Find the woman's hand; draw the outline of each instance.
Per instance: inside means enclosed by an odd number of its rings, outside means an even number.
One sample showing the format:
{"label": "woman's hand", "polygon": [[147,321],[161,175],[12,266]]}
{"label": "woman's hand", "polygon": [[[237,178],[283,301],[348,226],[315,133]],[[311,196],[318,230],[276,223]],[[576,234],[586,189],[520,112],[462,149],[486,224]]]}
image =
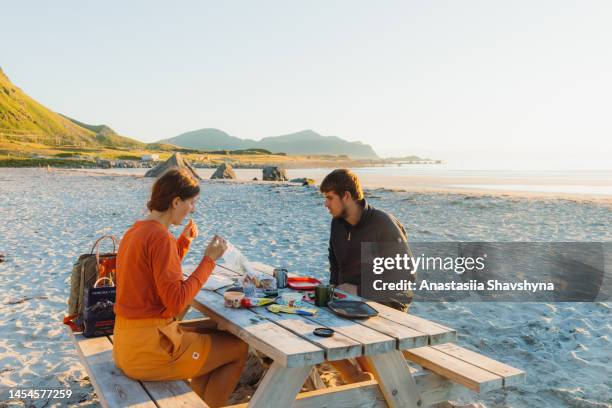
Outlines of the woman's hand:
{"label": "woman's hand", "polygon": [[205,256],[209,256],[211,258],[216,262],[218,258],[222,257],[227,248],[227,244],[225,240],[217,235],[215,235],[211,240],[207,247],[205,251]]}
{"label": "woman's hand", "polygon": [[192,219],[190,219],[182,233],[183,236],[190,241],[194,240],[198,235],[198,229],[197,224],[194,223]]}

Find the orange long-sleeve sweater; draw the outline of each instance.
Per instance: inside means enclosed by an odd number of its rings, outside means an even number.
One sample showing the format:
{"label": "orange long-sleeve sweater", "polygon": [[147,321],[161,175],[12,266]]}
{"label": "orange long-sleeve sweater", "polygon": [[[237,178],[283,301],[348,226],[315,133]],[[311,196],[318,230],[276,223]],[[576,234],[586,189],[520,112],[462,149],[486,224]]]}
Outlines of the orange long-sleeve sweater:
{"label": "orange long-sleeve sweater", "polygon": [[184,281],[180,262],[189,249],[190,241],[182,235],[177,241],[167,228],[157,221],[147,220],[136,222],[125,234],[121,240],[117,256],[115,313],[125,318],[168,318],[177,315],[190,303],[213,271],[215,263],[210,257],[204,257],[194,272]]}

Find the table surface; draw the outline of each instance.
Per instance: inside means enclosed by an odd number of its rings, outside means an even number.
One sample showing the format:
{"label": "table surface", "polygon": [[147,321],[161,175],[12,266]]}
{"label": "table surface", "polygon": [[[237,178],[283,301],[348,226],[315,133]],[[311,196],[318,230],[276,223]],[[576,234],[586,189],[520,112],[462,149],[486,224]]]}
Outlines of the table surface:
{"label": "table surface", "polygon": [[[326,361],[340,360],[362,356],[371,356],[394,351],[456,341],[456,331],[443,325],[370,301],[366,302],[379,312],[378,316],[365,319],[350,319],[338,316],[325,307],[317,307],[313,304],[307,306],[318,309],[315,316],[306,316],[282,313],[276,314],[269,311],[264,307],[256,307],[248,309],[234,309],[225,307],[222,293],[227,289],[232,278],[239,276],[217,265],[213,273],[210,284],[205,285],[214,290],[202,289],[197,295],[193,303],[194,307],[217,322],[221,327],[242,339],[257,350],[265,354],[285,368],[310,366]],[[326,338],[314,335],[313,330],[318,327],[325,327],[333,329],[335,333],[332,337]],[[260,272],[272,275],[273,267],[255,262],[251,265]],[[215,285],[215,277],[221,277]],[[191,270],[186,266],[185,271]]]}

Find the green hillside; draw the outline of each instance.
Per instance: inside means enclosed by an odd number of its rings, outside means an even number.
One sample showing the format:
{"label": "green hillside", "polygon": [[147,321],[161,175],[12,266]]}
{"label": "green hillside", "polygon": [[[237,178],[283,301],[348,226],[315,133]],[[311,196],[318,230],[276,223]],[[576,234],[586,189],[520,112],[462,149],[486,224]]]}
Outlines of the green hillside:
{"label": "green hillside", "polygon": [[93,126],[82,123],[54,112],[37,102],[12,83],[0,68],[0,140],[15,142],[25,142],[51,146],[106,147],[130,148],[141,147],[143,143],[129,138],[117,135],[112,129],[105,125]]}
{"label": "green hillside", "polygon": [[117,147],[134,149],[132,148],[143,148],[145,144],[136,140],[123,136],[118,135],[113,129],[106,125],[90,125],[68,117],[69,116],[61,115],[65,118],[79,126],[95,133],[96,142],[106,147]]}

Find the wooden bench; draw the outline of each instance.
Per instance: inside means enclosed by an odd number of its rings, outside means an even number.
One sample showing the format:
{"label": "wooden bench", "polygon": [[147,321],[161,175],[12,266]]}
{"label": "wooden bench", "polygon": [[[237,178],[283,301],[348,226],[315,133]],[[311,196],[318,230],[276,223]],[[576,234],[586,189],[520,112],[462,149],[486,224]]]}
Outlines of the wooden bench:
{"label": "wooden bench", "polygon": [[427,331],[430,335],[428,345],[408,349],[403,351],[405,357],[416,364],[456,383],[464,386],[478,393],[483,393],[497,389],[520,385],[524,383],[526,375],[524,371],[518,369],[452,343],[454,333],[449,332],[445,327],[419,317],[401,312],[384,305],[374,302],[366,302],[379,312],[379,316],[407,325],[417,330]]}
{"label": "wooden bench", "polygon": [[519,385],[524,383],[526,375],[524,371],[515,368],[475,352],[451,343],[415,348],[404,351],[405,358],[439,375],[479,393],[483,393],[496,389]]}
{"label": "wooden bench", "polygon": [[191,389],[187,383],[183,381],[150,382],[133,380],[128,377],[115,365],[112,354],[112,336],[88,338],[69,330],[71,338],[74,342],[81,361],[89,374],[89,378],[98,396],[101,406],[110,408],[121,407],[155,408],[160,407],[199,407],[204,408],[208,407]]}

